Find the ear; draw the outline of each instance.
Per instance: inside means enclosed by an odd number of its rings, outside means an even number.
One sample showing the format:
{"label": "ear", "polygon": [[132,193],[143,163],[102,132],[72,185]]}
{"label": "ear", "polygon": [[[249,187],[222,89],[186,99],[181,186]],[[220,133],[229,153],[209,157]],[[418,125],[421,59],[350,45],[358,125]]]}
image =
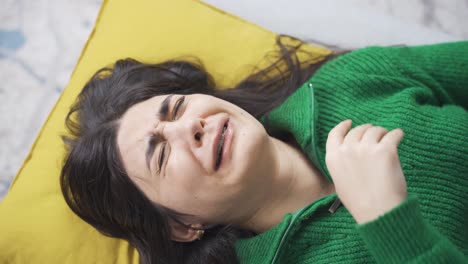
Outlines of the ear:
{"label": "ear", "polygon": [[171,229],[171,240],[179,242],[191,242],[199,238],[199,233],[196,231],[203,228],[203,225],[199,224],[194,224],[190,225],[190,227],[185,226],[171,219],[170,218],[169,222]]}

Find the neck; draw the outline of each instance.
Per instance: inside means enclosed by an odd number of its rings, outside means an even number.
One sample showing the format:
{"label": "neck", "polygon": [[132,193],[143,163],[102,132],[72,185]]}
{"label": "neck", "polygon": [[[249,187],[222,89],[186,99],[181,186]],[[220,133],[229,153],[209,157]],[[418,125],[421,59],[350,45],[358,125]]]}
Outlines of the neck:
{"label": "neck", "polygon": [[244,225],[244,227],[257,233],[261,233],[279,224],[287,213],[293,213],[321,197],[335,192],[334,187],[319,171],[298,148],[271,137],[274,147],[278,166],[277,169],[277,174],[272,177],[273,182],[271,191],[262,205]]}

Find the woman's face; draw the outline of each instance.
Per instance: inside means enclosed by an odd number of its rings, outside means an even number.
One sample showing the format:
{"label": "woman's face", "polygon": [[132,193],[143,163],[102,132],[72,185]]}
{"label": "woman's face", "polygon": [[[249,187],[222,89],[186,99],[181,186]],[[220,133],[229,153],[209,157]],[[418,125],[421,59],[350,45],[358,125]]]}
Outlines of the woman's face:
{"label": "woman's face", "polygon": [[212,96],[197,94],[183,96],[174,94],[154,97],[133,106],[122,117],[118,133],[117,141],[125,169],[131,179],[152,201],[181,213],[193,215],[202,224],[215,224],[240,223],[246,220],[258,207],[260,202],[270,189],[268,178],[276,169],[273,154],[273,145],[263,126],[251,115],[235,105]]}

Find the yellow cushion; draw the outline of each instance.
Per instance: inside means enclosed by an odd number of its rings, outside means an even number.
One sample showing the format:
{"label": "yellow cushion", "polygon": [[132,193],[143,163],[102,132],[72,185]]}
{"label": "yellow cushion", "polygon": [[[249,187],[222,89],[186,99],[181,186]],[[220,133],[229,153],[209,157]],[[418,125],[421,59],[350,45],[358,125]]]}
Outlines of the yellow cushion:
{"label": "yellow cushion", "polygon": [[[15,179],[6,197],[0,204],[0,263],[138,263],[138,254],[126,241],[105,237],[77,217],[69,210],[62,197],[59,186],[59,174],[65,150],[59,135],[65,135],[64,120],[70,106],[85,83],[94,72],[120,58],[131,57],[147,62],[157,62],[182,56],[195,55],[203,61],[207,69],[222,86],[235,83],[252,69],[249,65],[256,65],[267,52],[273,50],[276,35],[264,29],[200,2],[184,0],[140,0],[134,1],[116,0],[108,1],[104,0],[93,31],[81,55],[68,85],[49,116],[34,144],[31,151]],[[319,56],[327,54],[327,50],[315,47],[308,47]]]}

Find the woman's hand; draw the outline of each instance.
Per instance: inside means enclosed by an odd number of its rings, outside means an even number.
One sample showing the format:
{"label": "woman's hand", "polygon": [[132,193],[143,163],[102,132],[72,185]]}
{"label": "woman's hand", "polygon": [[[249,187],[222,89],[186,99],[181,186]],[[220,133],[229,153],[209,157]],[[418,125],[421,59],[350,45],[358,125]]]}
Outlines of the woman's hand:
{"label": "woman's hand", "polygon": [[336,191],[342,202],[357,222],[361,224],[372,220],[394,208],[407,198],[407,190],[405,178],[401,167],[397,151],[398,146],[403,137],[403,132],[400,128],[389,132],[383,128],[369,124],[358,126],[350,130],[352,123],[351,119],[340,123],[330,131],[326,145],[326,163],[331,176],[334,182]]}

